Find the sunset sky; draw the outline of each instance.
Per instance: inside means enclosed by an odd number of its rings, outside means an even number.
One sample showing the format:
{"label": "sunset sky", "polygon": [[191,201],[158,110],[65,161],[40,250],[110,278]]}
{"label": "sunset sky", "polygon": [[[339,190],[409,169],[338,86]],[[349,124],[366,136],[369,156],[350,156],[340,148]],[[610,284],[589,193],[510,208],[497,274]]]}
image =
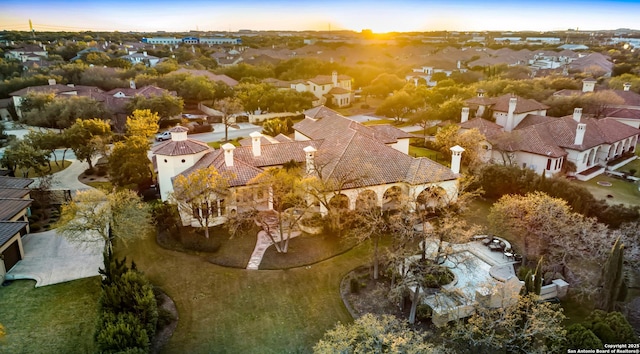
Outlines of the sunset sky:
{"label": "sunset sky", "polygon": [[565,1],[472,0],[430,1],[405,0],[389,1],[286,0],[270,1],[246,0],[210,1],[200,0],[183,2],[163,0],[132,1],[118,0],[106,1],[82,0],[0,0],[0,30],[29,30],[28,20],[32,19],[35,31],[77,31],[82,30],[105,31],[186,31],[190,30],[235,31],[241,29],[264,30],[329,30],[346,29],[358,31],[367,28],[375,32],[449,30],[457,31],[500,30],[508,31],[531,30],[541,31],[575,29],[592,30],[640,27],[640,1],[617,0]]}

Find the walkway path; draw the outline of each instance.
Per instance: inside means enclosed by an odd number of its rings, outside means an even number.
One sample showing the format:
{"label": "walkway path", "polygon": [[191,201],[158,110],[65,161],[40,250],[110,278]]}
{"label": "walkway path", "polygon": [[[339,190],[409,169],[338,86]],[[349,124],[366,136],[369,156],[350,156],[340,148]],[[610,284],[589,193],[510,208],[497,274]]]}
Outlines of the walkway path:
{"label": "walkway path", "polygon": [[[266,251],[273,243],[273,242],[265,230],[258,231],[256,245],[246,268],[246,269],[251,270],[258,270],[263,257]],[[290,237],[291,239],[297,237],[302,233],[299,231],[292,231]],[[278,229],[274,229],[274,239],[279,240],[280,234]]]}
{"label": "walkway path", "polygon": [[[6,275],[6,279],[36,279],[36,287],[54,284],[99,275],[98,271],[103,265],[103,257],[104,241],[97,236],[89,234],[85,235],[90,239],[99,241],[91,242],[71,242],[61,235],[54,229],[45,232],[29,234],[23,237],[24,258],[17,263]],[[88,167],[88,163],[72,160],[71,165],[62,171],[55,173],[51,189],[62,189],[75,191],[90,189],[91,187],[78,181],[78,176]],[[40,181],[36,180],[35,185]]]}

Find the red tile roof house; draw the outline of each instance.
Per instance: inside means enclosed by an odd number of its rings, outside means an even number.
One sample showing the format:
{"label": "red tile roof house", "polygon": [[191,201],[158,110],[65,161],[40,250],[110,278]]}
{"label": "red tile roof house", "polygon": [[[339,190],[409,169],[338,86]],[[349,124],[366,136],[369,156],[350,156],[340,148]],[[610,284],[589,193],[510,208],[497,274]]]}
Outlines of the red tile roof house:
{"label": "red tile roof house", "polygon": [[[351,120],[323,106],[305,111],[305,120],[294,125],[295,135],[293,140],[281,136],[267,139],[257,132],[251,134],[251,143],[238,147],[226,143],[219,149],[213,149],[204,143],[188,138],[184,126],[171,129],[172,139],[153,148],[162,201],[168,200],[173,188],[172,179],[179,174],[186,176],[198,169],[214,166],[220,173],[232,172],[235,178],[230,181],[231,193],[218,210],[218,217],[212,221],[212,225],[223,223],[228,213],[246,211],[255,207],[260,210],[272,209],[267,192],[261,187],[252,185],[250,181],[268,167],[280,167],[292,160],[306,166],[307,174],[314,174],[326,181],[346,181],[339,191],[327,191],[327,198],[333,198],[340,194],[343,201],[346,197],[350,209],[355,209],[363,198],[373,198],[381,208],[391,208],[398,195],[404,195],[414,200],[420,196],[433,195],[434,190],[446,194],[445,198],[453,201],[457,197],[459,172],[460,152],[454,154],[451,170],[427,158],[414,158],[405,153],[404,139],[408,139],[407,135],[392,127],[369,128]],[[198,226],[197,222],[191,215],[181,214],[184,225]],[[326,214],[326,208],[320,204],[319,211]]]}
{"label": "red tile roof house", "polygon": [[131,98],[140,95],[148,98],[152,96],[160,96],[165,93],[176,96],[176,92],[167,90],[153,86],[147,86],[137,89],[134,80],[130,81],[130,88],[116,88],[106,92],[97,87],[69,84],[65,85],[57,84],[55,79],[50,79],[48,85],[32,86],[10,93],[12,97],[18,116],[22,118],[22,113],[20,108],[23,97],[30,93],[34,93],[45,94],[52,93],[59,97],[86,96],[104,104],[105,108],[113,113],[113,120],[112,124],[115,130],[119,131],[124,128],[127,112],[126,107]]}
{"label": "red tile roof house", "polygon": [[0,176],[0,284],[4,281],[5,275],[16,263],[24,257],[24,251],[22,243],[22,236],[29,232],[29,227],[28,218],[29,208],[32,202],[29,195],[30,190],[27,187],[34,181],[31,179]]}
{"label": "red tile roof house", "polygon": [[[488,139],[481,143],[484,152],[481,156],[482,161],[521,165],[524,168],[530,168],[539,174],[544,173],[549,176],[559,173],[567,159],[576,165],[576,177],[581,180],[588,180],[604,172],[608,162],[627,152],[635,152],[640,130],[611,118],[597,119],[582,117],[582,108],[576,108],[573,115],[559,118],[546,116],[546,106],[535,101],[507,95],[495,98],[486,98],[480,91],[479,96],[466,101],[468,107],[463,108],[460,126],[463,129],[477,128]],[[495,119],[495,123],[482,118],[486,111]],[[469,119],[470,110],[476,110],[476,118]]]}
{"label": "red tile roof house", "polygon": [[640,94],[631,91],[632,83],[623,83],[623,90],[596,90],[596,85],[597,81],[593,79],[583,79],[583,90],[561,90],[553,94],[556,96],[577,96],[587,94],[593,92],[597,92],[608,91],[612,93],[620,99],[621,104],[615,105],[610,105],[604,109],[604,113],[605,117],[609,117],[636,128],[640,128]]}
{"label": "red tile roof house", "polygon": [[345,75],[339,75],[334,71],[331,76],[327,75],[320,75],[310,79],[305,80],[283,81],[271,78],[262,81],[269,83],[279,88],[287,88],[287,86],[291,89],[300,92],[310,92],[318,99],[313,102],[314,106],[329,104],[339,107],[346,107],[352,104],[354,97],[354,93],[352,87],[352,77]]}

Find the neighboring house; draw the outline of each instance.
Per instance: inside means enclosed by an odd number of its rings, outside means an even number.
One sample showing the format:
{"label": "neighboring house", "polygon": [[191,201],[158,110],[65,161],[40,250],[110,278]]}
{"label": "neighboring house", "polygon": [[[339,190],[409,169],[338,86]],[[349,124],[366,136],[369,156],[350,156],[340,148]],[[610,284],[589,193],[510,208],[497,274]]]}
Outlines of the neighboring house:
{"label": "neighboring house", "polygon": [[601,89],[596,90],[596,80],[590,78],[583,80],[583,86],[582,90],[561,90],[554,93],[555,96],[577,96],[587,94],[593,92],[601,92],[605,91],[610,92],[619,98],[622,103],[614,105],[610,103],[604,110],[604,116],[611,118],[636,128],[640,128],[640,94],[630,90],[632,85],[629,83],[623,83],[623,90],[599,90]]}
{"label": "neighboring house", "polygon": [[160,60],[160,58],[150,55],[148,55],[146,51],[141,52],[143,53],[131,52],[127,55],[119,57],[129,61],[134,65],[139,63],[143,63],[149,67],[154,67]]}
{"label": "neighboring house", "polygon": [[[486,140],[480,143],[482,147],[480,157],[483,161],[514,164],[551,176],[561,171],[566,161],[571,161],[576,167],[576,177],[581,180],[587,180],[604,172],[608,162],[635,151],[640,130],[619,122],[612,118],[596,119],[582,117],[582,108],[577,108],[572,116],[558,118],[546,116],[546,106],[534,101],[506,95],[498,98],[477,97],[466,101],[470,107],[463,108],[460,126],[463,130],[475,128],[485,135]],[[476,108],[476,118],[469,119],[470,109]],[[483,118],[488,116],[494,118],[495,123]]]}
{"label": "neighboring house", "polygon": [[0,176],[0,283],[4,280],[5,274],[20,260],[24,257],[24,251],[22,243],[22,237],[29,232],[29,224],[28,222],[29,208],[32,202],[29,195],[30,190],[27,187],[34,181],[31,179]]}
{"label": "neighboring house", "polygon": [[[457,195],[460,154],[455,152],[451,170],[427,158],[415,158],[407,155],[409,135],[392,127],[367,127],[340,115],[331,109],[322,106],[305,111],[305,119],[294,125],[295,135],[294,141],[283,136],[268,139],[256,132],[251,134],[251,144],[238,147],[226,143],[219,149],[213,149],[204,143],[188,138],[186,127],[176,127],[171,130],[172,139],[153,148],[154,157],[162,201],[168,200],[173,188],[172,179],[179,174],[186,176],[198,169],[214,166],[220,173],[231,172],[235,177],[230,182],[230,194],[208,210],[218,216],[212,223],[217,224],[225,222],[227,214],[253,209],[266,210],[273,208],[267,191],[251,183],[252,179],[270,167],[280,167],[293,161],[304,166],[307,173],[317,175],[325,181],[344,182],[339,190],[326,191],[327,197],[339,201],[352,210],[357,208],[364,202],[371,200],[383,208],[392,208],[399,195],[409,196],[410,200],[437,198],[434,202],[455,199]],[[193,217],[182,212],[181,217],[185,225],[198,225]],[[317,212],[326,213],[326,207],[317,204]]]}
{"label": "neighboring house", "polygon": [[21,104],[23,97],[30,93],[36,93],[43,94],[52,93],[58,97],[82,96],[91,98],[104,104],[105,108],[114,114],[114,126],[123,128],[128,112],[126,107],[128,102],[135,96],[140,95],[148,98],[152,96],[159,96],[166,94],[176,96],[176,92],[167,90],[153,86],[147,86],[137,89],[134,81],[131,79],[129,88],[117,88],[106,92],[97,87],[69,84],[65,85],[57,84],[55,79],[49,79],[49,85],[34,86],[29,87],[10,93],[18,116],[22,118]]}
{"label": "neighboring house", "polygon": [[601,75],[605,77],[610,77],[613,69],[614,64],[609,57],[599,53],[590,53],[576,59],[569,64],[569,70],[575,72],[579,72],[588,73],[594,75]]}
{"label": "neighboring house", "polygon": [[14,49],[10,49],[5,52],[5,58],[12,59],[17,59],[24,63],[30,61],[40,61],[44,58],[48,58],[48,54],[44,45],[40,46],[36,45],[27,45],[22,47]]}
{"label": "neighboring house", "polygon": [[352,78],[346,75],[339,75],[335,70],[331,76],[327,75],[320,75],[310,79],[304,80],[285,81],[272,78],[263,79],[263,82],[268,83],[282,90],[290,89],[299,92],[310,92],[317,98],[312,103],[314,107],[322,105],[332,105],[336,107],[346,107],[351,105],[354,99],[354,92],[352,88]]}
{"label": "neighboring house", "polygon": [[178,74],[185,73],[190,74],[194,76],[205,76],[210,80],[214,82],[222,82],[232,87],[238,85],[238,81],[224,74],[220,75],[214,74],[207,70],[198,70],[181,68],[171,73],[172,74]]}

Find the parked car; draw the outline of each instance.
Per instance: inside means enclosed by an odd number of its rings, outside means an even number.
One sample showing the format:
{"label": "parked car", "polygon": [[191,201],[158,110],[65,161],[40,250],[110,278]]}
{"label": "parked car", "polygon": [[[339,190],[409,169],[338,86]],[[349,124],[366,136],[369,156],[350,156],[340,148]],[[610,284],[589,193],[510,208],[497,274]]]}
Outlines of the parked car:
{"label": "parked car", "polygon": [[157,141],[161,141],[170,140],[171,138],[171,134],[169,131],[165,131],[165,132],[160,133],[156,135],[155,140]]}

